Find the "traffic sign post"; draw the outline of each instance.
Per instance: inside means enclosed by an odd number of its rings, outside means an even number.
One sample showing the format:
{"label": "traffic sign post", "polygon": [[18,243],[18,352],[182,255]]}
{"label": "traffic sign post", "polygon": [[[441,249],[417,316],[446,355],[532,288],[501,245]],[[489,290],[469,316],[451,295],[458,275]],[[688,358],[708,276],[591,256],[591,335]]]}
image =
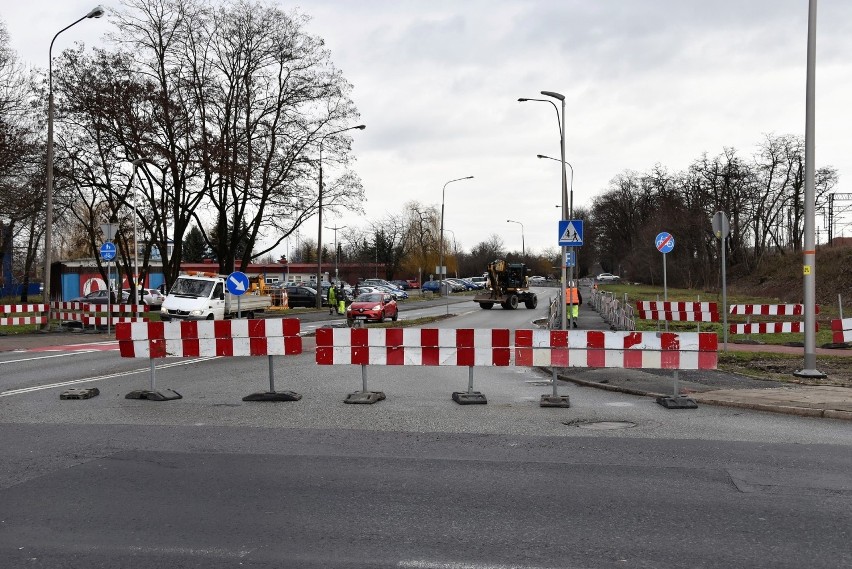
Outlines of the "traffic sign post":
{"label": "traffic sign post", "polygon": [[246,274],[236,270],[235,272],[231,273],[226,280],[226,286],[228,290],[232,295],[237,296],[237,300],[238,318],[241,318],[240,297],[249,289],[249,280]]}
{"label": "traffic sign post", "polygon": [[576,267],[576,257],[575,252],[572,248],[572,250],[565,252],[565,267]]}
{"label": "traffic sign post", "polygon": [[[655,246],[663,255],[663,272],[664,294],[664,301],[667,301],[667,285],[666,262],[666,254],[672,251],[675,244],[675,240],[673,236],[666,232],[660,232],[655,238]],[[668,331],[668,323],[666,320],[666,331]]]}

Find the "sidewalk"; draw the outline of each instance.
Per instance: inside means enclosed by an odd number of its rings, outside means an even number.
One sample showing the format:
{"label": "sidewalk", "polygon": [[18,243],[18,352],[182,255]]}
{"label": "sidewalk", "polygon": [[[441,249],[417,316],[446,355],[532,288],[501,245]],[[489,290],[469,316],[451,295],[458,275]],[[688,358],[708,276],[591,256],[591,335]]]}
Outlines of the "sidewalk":
{"label": "sidewalk", "polygon": [[[679,372],[679,393],[690,397],[700,404],[708,404],[735,407],[805,416],[852,420],[852,389],[846,387],[801,385],[781,382],[759,380],[718,370],[691,370]],[[673,372],[668,370],[643,370],[612,368],[600,369],[578,368],[566,368],[559,374],[560,378],[580,385],[650,397],[669,396],[674,394]],[[803,355],[803,348],[777,345],[736,344],[728,342],[728,351],[789,353]],[[596,311],[584,303],[577,320],[579,329],[594,330],[608,330],[609,326]],[[816,355],[852,356],[852,350],[832,350],[817,348]],[[724,348],[720,342],[720,351]]]}

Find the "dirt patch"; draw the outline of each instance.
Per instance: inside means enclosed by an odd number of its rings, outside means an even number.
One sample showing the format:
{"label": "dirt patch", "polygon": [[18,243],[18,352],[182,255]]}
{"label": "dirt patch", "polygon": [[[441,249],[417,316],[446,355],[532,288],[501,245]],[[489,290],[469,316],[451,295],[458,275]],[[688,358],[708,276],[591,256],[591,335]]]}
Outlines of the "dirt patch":
{"label": "dirt patch", "polygon": [[761,357],[757,355],[746,360],[742,359],[720,357],[718,368],[725,371],[744,375],[757,379],[762,379],[804,385],[823,385],[845,387],[852,387],[852,361],[848,358],[817,358],[816,369],[826,375],[826,378],[799,377],[793,374],[803,369],[803,361],[801,357],[793,358],[780,358],[773,356]]}

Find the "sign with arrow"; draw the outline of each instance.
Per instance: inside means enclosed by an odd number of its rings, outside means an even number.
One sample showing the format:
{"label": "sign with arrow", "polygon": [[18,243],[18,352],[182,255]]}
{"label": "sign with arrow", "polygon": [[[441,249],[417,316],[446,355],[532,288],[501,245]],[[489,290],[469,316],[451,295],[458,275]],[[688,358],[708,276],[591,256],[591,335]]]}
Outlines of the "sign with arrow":
{"label": "sign with arrow", "polygon": [[246,274],[236,271],[231,273],[226,280],[226,286],[229,292],[233,295],[239,296],[245,294],[249,287],[249,280]]}

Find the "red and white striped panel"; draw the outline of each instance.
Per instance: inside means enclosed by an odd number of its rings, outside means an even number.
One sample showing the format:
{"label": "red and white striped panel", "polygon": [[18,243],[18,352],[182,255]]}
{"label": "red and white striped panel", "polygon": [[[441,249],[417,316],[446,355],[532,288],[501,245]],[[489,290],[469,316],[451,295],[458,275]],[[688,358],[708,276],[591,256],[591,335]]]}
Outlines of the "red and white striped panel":
{"label": "red and white striped panel", "polygon": [[75,302],[51,302],[50,305],[51,309],[56,310],[81,310],[88,309],[89,303]]}
{"label": "red and white striped panel", "polygon": [[27,304],[5,305],[0,305],[0,314],[46,312],[48,309],[48,304],[44,304]]}
{"label": "red and white striped panel", "polygon": [[[120,313],[127,313],[146,312],[150,311],[150,307],[143,304],[136,305],[130,304],[114,304],[109,306],[109,312],[113,314]],[[86,303],[85,306],[88,311],[95,313],[103,313],[107,312],[108,305],[104,304],[98,304]]]}
{"label": "red and white striped panel", "polygon": [[[804,315],[804,306],[801,304],[771,304],[767,305],[755,304],[741,304],[739,305],[731,305],[729,309],[731,315]],[[819,305],[815,305],[815,313],[819,315]]]}
{"label": "red and white striped panel", "polygon": [[845,318],[843,319],[835,319],[831,320],[831,324],[833,333],[833,342],[838,343],[852,342],[852,318]]}
{"label": "red and white striped panel", "polygon": [[[803,333],[805,329],[803,322],[760,322],[762,323],[732,324],[728,328],[732,334],[762,334],[785,333]],[[816,330],[819,330],[819,324],[815,323]]]}
{"label": "red and white striped panel", "polygon": [[83,322],[84,319],[90,317],[82,313],[76,312],[51,312],[51,318],[57,320],[64,321]]}
{"label": "red and white striped panel", "polygon": [[180,357],[294,355],[302,353],[302,339],[300,335],[300,320],[289,318],[287,319],[153,322],[143,323],[123,323],[115,326],[121,357],[153,358]]}
{"label": "red and white striped panel", "polygon": [[317,346],[316,363],[320,365],[402,365],[425,366],[509,366],[511,357],[509,329],[424,329],[406,328],[370,329],[366,328],[346,329],[321,328],[317,330],[316,339]]}
{"label": "red and white striped panel", "polygon": [[639,314],[639,318],[653,320],[704,322],[718,322],[719,318],[717,302],[679,302],[657,301],[637,301],[636,306]]}
{"label": "red and white striped panel", "polygon": [[47,316],[31,316],[27,317],[22,317],[0,318],[0,326],[12,326],[38,324],[41,325],[49,323]]}
{"label": "red and white striped panel", "polygon": [[515,366],[614,368],[678,369],[716,369],[718,356],[718,339],[716,333],[685,333],[617,331],[517,330],[515,334]]}
{"label": "red and white striped panel", "polygon": [[105,326],[109,325],[116,326],[120,323],[126,323],[147,322],[148,318],[138,317],[124,317],[114,316],[108,319],[106,316],[92,316],[83,314],[81,320],[85,326]]}

